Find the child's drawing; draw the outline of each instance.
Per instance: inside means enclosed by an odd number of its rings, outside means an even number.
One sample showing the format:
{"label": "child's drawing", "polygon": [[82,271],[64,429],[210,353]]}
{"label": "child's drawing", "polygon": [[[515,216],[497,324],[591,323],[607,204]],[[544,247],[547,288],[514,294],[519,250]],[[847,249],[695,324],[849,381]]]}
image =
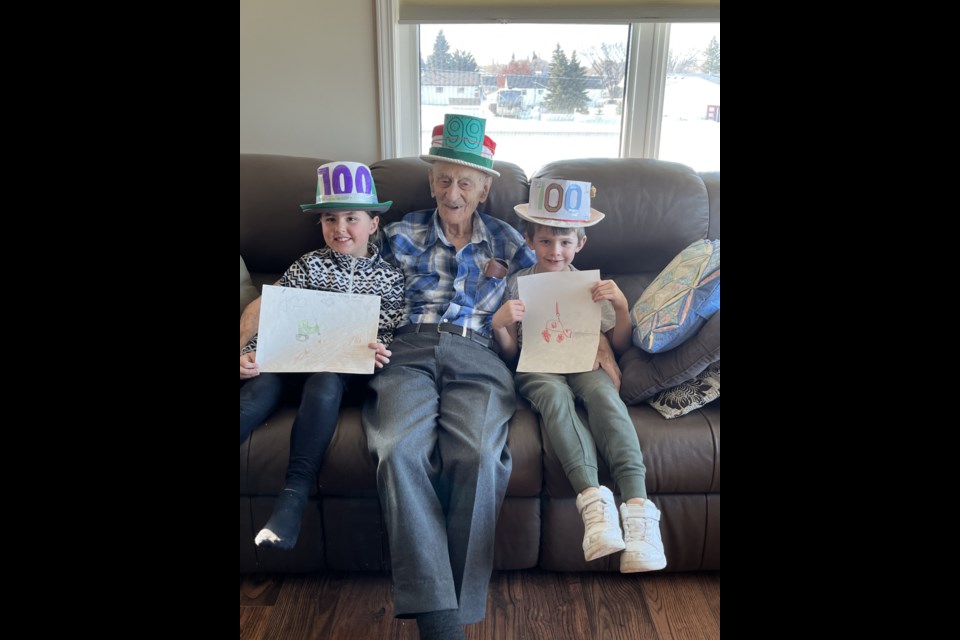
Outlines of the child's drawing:
{"label": "child's drawing", "polygon": [[598,270],[535,274],[518,278],[519,296],[526,310],[522,326],[522,346],[517,370],[523,372],[575,373],[592,370],[596,356],[599,340],[600,318],[600,305],[593,302],[590,288],[600,279]]}
{"label": "child's drawing", "polygon": [[320,334],[319,322],[315,321],[311,322],[310,320],[300,320],[298,322],[296,338],[297,341],[303,342],[307,340],[310,334]]}
{"label": "child's drawing", "polygon": [[556,318],[552,320],[547,321],[545,329],[541,334],[546,342],[550,343],[552,335],[556,334],[556,339],[557,343],[561,343],[566,339],[572,337],[572,330],[565,329],[561,321],[559,309],[559,302],[555,302],[555,310]]}
{"label": "child's drawing", "polygon": [[286,372],[310,372],[325,371],[345,373],[374,373],[374,351],[366,345],[376,340],[380,305],[380,296],[328,292],[264,285],[258,336],[257,360],[261,371]]}

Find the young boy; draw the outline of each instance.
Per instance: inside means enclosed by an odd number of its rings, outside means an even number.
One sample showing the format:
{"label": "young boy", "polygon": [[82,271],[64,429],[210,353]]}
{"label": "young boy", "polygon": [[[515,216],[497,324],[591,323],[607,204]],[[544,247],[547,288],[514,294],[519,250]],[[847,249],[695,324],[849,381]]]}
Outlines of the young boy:
{"label": "young boy", "polygon": [[[601,305],[601,340],[593,371],[569,374],[516,373],[516,381],[519,391],[542,417],[543,424],[571,484],[578,493],[577,506],[584,521],[585,533],[582,545],[586,561],[590,561],[623,550],[619,569],[625,573],[664,569],[666,562],[659,528],[660,512],[647,497],[643,458],[634,426],[618,393],[619,373],[610,346],[619,354],[630,346],[632,329],[627,300],[614,281],[602,280],[592,287],[593,300]],[[574,257],[586,243],[585,228],[601,221],[605,214],[590,208],[590,219],[580,222],[531,215],[528,205],[516,205],[515,210],[525,222],[524,234],[526,242],[535,253],[537,263],[532,267],[519,271],[508,280],[504,303],[493,317],[494,334],[505,360],[513,360],[520,348],[520,324],[524,315],[524,304],[518,297],[517,278],[531,274],[572,270]],[[625,536],[621,530],[613,493],[599,484],[596,458],[598,445],[625,500],[620,507]],[[589,428],[580,421],[575,410],[576,400],[582,401],[589,417]]]}

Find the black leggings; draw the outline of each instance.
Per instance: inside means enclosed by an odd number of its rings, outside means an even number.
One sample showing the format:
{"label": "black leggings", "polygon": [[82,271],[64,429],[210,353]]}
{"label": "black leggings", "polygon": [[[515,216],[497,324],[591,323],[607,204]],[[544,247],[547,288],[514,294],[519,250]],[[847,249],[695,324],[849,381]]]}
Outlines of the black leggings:
{"label": "black leggings", "polygon": [[[341,400],[347,385],[348,374],[322,372],[309,375],[304,382],[299,410],[292,429],[289,461],[286,478],[287,487],[308,491],[314,483],[324,455],[336,428]],[[240,389],[240,445],[244,442],[253,430],[267,419],[280,404],[284,385],[303,377],[298,374],[262,373],[243,384]]]}

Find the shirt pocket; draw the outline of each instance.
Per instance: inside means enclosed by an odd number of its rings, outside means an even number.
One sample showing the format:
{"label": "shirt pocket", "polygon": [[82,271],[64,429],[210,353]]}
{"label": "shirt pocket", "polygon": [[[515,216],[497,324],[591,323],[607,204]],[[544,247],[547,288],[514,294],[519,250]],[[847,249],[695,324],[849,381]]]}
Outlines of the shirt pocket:
{"label": "shirt pocket", "polygon": [[478,284],[477,303],[490,312],[494,312],[499,308],[506,290],[506,277],[489,277],[481,274]]}

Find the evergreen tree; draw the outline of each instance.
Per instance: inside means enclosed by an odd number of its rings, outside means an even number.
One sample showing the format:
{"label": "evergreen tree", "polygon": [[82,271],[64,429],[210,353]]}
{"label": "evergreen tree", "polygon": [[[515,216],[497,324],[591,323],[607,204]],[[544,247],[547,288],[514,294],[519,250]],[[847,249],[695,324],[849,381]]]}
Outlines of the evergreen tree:
{"label": "evergreen tree", "polygon": [[568,109],[565,98],[565,80],[567,72],[568,62],[566,55],[558,43],[553,54],[547,93],[543,102],[544,107],[547,112],[556,113],[572,113],[572,109]]}
{"label": "evergreen tree", "polygon": [[449,45],[442,30],[440,30],[437,35],[434,45],[432,54],[428,57],[426,65],[428,69],[443,71],[450,69],[452,57],[449,51]]}
{"label": "evergreen tree", "polygon": [[588,96],[586,92],[585,70],[580,64],[574,49],[568,63],[566,93],[569,106],[575,111],[585,113],[589,102]]}
{"label": "evergreen tree", "polygon": [[457,49],[451,56],[451,69],[456,70],[470,72],[479,70],[479,67],[474,57],[471,53]]}
{"label": "evergreen tree", "polygon": [[705,58],[701,69],[706,73],[715,74],[720,75],[720,45],[715,35],[711,40],[705,52]]}
{"label": "evergreen tree", "polygon": [[568,114],[586,109],[589,100],[586,91],[585,70],[580,64],[575,50],[568,61],[565,53],[558,44],[554,52],[548,85],[548,91],[543,103],[546,111],[554,113],[564,113]]}

